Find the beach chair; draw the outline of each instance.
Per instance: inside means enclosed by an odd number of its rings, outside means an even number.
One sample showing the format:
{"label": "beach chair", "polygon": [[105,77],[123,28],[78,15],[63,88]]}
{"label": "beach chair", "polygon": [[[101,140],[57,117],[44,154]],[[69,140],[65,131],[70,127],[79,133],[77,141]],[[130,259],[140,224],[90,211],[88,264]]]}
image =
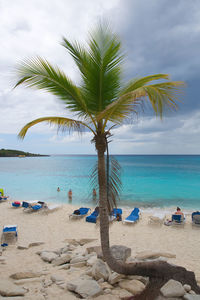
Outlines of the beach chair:
{"label": "beach chair", "polygon": [[73,213],[69,215],[69,218],[77,219],[81,219],[82,217],[86,216],[91,209],[90,208],[83,207],[79,208],[80,209],[74,211]]}
{"label": "beach chair", "polygon": [[17,225],[6,225],[3,227],[3,231],[1,237],[1,245],[4,246],[10,244],[14,244],[16,242],[18,233],[17,232]]}
{"label": "beach chair", "polygon": [[198,211],[194,212],[192,214],[192,225],[200,226],[200,212]]}
{"label": "beach chair", "polygon": [[86,222],[96,223],[99,216],[99,211],[95,209],[92,213],[92,214],[86,217]]}
{"label": "beach chair", "polygon": [[133,224],[139,221],[139,219],[140,215],[139,217],[140,212],[139,208],[134,208],[130,215],[123,221],[123,224]]}
{"label": "beach chair", "polygon": [[120,208],[114,208],[111,213],[109,217],[109,222],[113,222],[113,221],[117,220],[117,215],[120,215],[121,217],[122,213],[122,209]]}
{"label": "beach chair", "polygon": [[183,215],[179,214],[173,214],[172,217],[172,224],[170,225],[184,225],[185,221],[185,217]]}
{"label": "beach chair", "polygon": [[21,206],[21,202],[17,201],[13,201],[15,202],[12,202],[12,207],[17,208]]}
{"label": "beach chair", "polygon": [[6,201],[8,198],[8,196],[0,196],[0,202]]}
{"label": "beach chair", "polygon": [[38,202],[33,202],[31,203],[23,201],[22,206],[23,208],[24,206],[24,212],[34,212],[38,211],[42,209],[42,205],[37,203]]}

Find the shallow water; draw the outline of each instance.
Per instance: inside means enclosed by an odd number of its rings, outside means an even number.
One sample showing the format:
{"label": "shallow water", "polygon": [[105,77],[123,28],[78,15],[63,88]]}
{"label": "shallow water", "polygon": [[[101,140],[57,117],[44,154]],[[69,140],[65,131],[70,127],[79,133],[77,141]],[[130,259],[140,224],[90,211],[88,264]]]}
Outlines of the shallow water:
{"label": "shallow water", "polygon": [[[119,161],[122,168],[122,185],[121,200],[119,205],[132,207],[136,206],[148,208],[155,207],[160,207],[162,208],[180,206],[186,209],[200,209],[200,156],[196,155],[119,155],[114,157]],[[90,183],[90,177],[93,167],[96,162],[96,156],[79,156],[68,155],[64,156],[37,157],[25,158],[0,158],[0,187],[4,188],[6,193],[13,199],[28,200],[40,200],[49,202],[64,203],[68,203],[67,191],[71,188],[73,192],[73,196],[72,200],[74,204],[94,204],[92,198],[92,187]],[[58,185],[61,191],[57,192]]]}

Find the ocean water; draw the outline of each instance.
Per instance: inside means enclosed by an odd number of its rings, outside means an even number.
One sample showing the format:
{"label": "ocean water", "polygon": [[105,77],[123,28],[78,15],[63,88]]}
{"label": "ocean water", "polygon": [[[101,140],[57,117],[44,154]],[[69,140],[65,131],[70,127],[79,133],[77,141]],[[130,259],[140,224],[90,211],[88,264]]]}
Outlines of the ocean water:
{"label": "ocean water", "polygon": [[[164,208],[180,206],[186,209],[200,209],[200,155],[115,155],[122,168],[122,193],[121,191],[119,206],[128,207],[136,206],[146,208]],[[67,191],[71,188],[73,192],[73,197],[72,201],[74,204],[89,205],[94,205],[92,198],[92,187],[90,183],[90,177],[93,167],[97,160],[97,156],[83,155],[78,156],[68,155],[61,156],[40,157],[20,158],[0,158],[0,185],[13,200],[38,200],[57,203],[68,203]],[[61,191],[57,192],[58,185]]]}

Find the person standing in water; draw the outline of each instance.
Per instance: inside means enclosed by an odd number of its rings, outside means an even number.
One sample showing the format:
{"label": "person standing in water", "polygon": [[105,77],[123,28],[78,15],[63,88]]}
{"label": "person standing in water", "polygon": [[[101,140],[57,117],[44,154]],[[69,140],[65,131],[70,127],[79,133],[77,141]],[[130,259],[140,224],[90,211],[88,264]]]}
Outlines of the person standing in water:
{"label": "person standing in water", "polygon": [[60,188],[58,186],[57,191],[60,192]]}
{"label": "person standing in water", "polygon": [[69,201],[72,201],[72,192],[71,188],[68,192],[68,197]]}

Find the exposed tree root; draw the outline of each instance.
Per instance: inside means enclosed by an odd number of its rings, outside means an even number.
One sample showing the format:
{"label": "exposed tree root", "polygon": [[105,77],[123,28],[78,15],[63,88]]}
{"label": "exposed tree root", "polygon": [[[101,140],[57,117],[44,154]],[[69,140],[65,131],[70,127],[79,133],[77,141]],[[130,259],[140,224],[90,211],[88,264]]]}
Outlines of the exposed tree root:
{"label": "exposed tree root", "polygon": [[158,276],[160,277],[151,277],[149,283],[146,288],[140,295],[136,296],[129,297],[123,300],[154,300],[158,297],[160,289],[168,280],[173,279],[178,281],[182,283],[183,284],[188,284],[191,286],[192,290],[196,292],[198,294],[200,294],[200,288],[197,284],[194,273],[190,271],[187,271],[185,268],[177,266],[173,266],[169,265],[174,268],[174,274],[171,273],[171,267],[168,273],[167,269],[167,265],[164,272],[162,271],[163,278],[162,276],[162,279],[159,275],[159,269],[158,272]]}

